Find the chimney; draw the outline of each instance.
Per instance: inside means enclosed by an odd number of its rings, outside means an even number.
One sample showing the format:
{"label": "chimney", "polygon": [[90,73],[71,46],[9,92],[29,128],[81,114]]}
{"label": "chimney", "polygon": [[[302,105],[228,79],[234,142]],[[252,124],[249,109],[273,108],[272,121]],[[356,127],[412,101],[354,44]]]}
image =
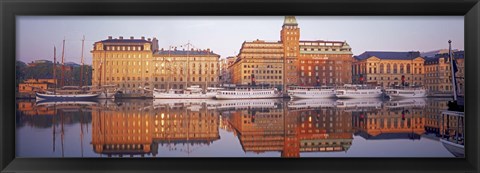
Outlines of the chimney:
{"label": "chimney", "polygon": [[108,36],[108,40],[111,40],[112,38],[112,36]]}
{"label": "chimney", "polygon": [[145,37],[143,36],[140,38],[143,40],[145,40]]}
{"label": "chimney", "polygon": [[149,41],[151,41],[151,38],[146,39]]}
{"label": "chimney", "polygon": [[122,40],[123,40],[123,36],[120,36],[119,39]]}
{"label": "chimney", "polygon": [[129,38],[132,40],[135,38],[132,36]]}

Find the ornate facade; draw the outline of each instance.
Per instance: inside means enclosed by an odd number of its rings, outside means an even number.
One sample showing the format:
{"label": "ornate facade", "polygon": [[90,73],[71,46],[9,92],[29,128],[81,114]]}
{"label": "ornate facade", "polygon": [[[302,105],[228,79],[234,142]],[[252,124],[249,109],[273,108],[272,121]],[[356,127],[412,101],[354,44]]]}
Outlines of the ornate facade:
{"label": "ornate facade", "polygon": [[121,37],[113,39],[110,35],[108,39],[100,41],[94,43],[94,47],[92,51],[92,86],[115,85],[119,88],[126,91],[127,93],[132,92],[134,93],[139,92],[143,92],[143,87],[151,85],[153,67],[151,63],[153,59],[153,52],[159,47],[154,47],[153,44],[158,45],[156,38],[145,40],[145,36],[140,39],[135,39],[134,37],[130,37],[130,39],[125,39]]}
{"label": "ornate facade", "polygon": [[404,81],[410,85],[421,86],[424,84],[424,62],[424,58],[420,56],[420,52],[381,52],[367,51],[358,56],[355,56],[356,60],[353,66],[353,83],[366,83],[388,87],[394,85],[402,85],[402,76],[404,77]]}
{"label": "ornate facade", "polygon": [[256,40],[254,41],[247,41],[243,43],[240,52],[236,61],[231,67],[233,69],[233,73],[232,82],[235,84],[251,85],[253,80],[257,84],[266,84],[278,86],[283,84],[283,57],[284,53],[283,50],[283,46],[281,42],[268,42],[261,40]]}
{"label": "ornate facade", "polygon": [[208,49],[206,50],[162,50],[164,49],[154,52],[152,63],[153,74],[152,78],[153,87],[159,89],[182,89],[194,85],[198,85],[203,88],[210,87],[214,87],[219,84],[220,70],[220,65],[219,61],[220,55],[214,53]]}
{"label": "ornate facade", "polygon": [[301,41],[300,44],[299,68],[300,71],[298,84],[303,85],[337,85],[350,84],[352,77],[351,66],[353,61],[351,49],[347,42],[329,41],[324,41],[321,40],[317,41]]}

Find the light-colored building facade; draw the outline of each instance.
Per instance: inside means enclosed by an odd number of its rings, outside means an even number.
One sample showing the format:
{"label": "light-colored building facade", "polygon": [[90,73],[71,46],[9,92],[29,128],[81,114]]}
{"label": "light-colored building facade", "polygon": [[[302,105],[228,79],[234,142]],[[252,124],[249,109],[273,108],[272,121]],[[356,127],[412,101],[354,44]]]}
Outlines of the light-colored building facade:
{"label": "light-colored building facade", "polygon": [[[424,76],[425,71],[424,68],[424,58],[420,56],[420,52],[383,52],[367,51],[355,57],[356,61],[354,63],[352,68],[353,72],[353,83],[365,83],[387,87],[401,85],[403,75],[405,83],[411,86],[413,85],[418,86],[423,86],[425,77]],[[364,81],[361,81],[362,77]]]}
{"label": "light-colored building facade", "polygon": [[[447,52],[442,54],[438,54],[433,57],[427,57],[425,63],[425,85],[429,91],[433,95],[453,95],[453,90],[451,78],[451,64],[449,60],[449,56]],[[455,58],[457,64],[458,70],[456,73],[458,90],[461,95],[463,95],[465,87],[464,80],[465,73],[464,66],[464,51],[458,51],[453,53],[453,57]]]}
{"label": "light-colored building facade", "polygon": [[123,37],[115,38],[109,37],[108,39],[96,42],[92,51],[93,58],[92,67],[92,86],[114,85],[126,93],[145,93],[144,88],[169,89],[183,89],[193,85],[198,85],[203,88],[207,86],[217,86],[219,83],[220,71],[219,58],[221,56],[208,49],[204,50],[195,49],[183,50],[169,50],[159,49],[157,39],[144,39],[146,37],[125,39]]}
{"label": "light-colored building facade", "polygon": [[243,44],[237,59],[231,67],[229,67],[233,69],[233,74],[232,81],[234,84],[251,85],[253,81],[257,84],[267,84],[277,86],[283,85],[283,58],[284,54],[283,49],[283,44],[280,42],[269,42],[261,40],[256,40],[254,41],[245,41]]}
{"label": "light-colored building facade", "polygon": [[121,37],[113,39],[110,35],[108,39],[100,41],[94,43],[94,47],[92,51],[92,86],[115,85],[121,89],[127,91],[125,92],[139,93],[143,92],[143,87],[151,85],[153,68],[151,61],[153,60],[153,53],[158,47],[151,46],[153,42],[157,42],[156,38],[146,40],[144,36],[139,39],[135,39],[134,37],[130,37],[130,39],[125,39]]}
{"label": "light-colored building facade", "polygon": [[210,50],[196,50],[192,49],[188,50],[163,50],[163,49],[153,53],[152,68],[152,79],[153,87],[159,89],[183,89],[193,85],[197,85],[203,88],[210,87],[214,87],[219,85],[220,71],[220,65],[219,61],[220,55],[214,53]]}
{"label": "light-colored building facade", "polygon": [[232,69],[234,68],[230,68],[228,67],[234,64],[236,57],[232,56],[229,57],[225,58],[220,61],[221,71],[221,84],[228,84],[232,83]]}

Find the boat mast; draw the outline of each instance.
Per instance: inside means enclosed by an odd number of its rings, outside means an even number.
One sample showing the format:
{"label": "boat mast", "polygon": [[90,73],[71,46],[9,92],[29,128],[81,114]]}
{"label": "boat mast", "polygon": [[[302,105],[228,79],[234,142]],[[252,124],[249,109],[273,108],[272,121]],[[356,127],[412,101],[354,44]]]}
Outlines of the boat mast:
{"label": "boat mast", "polygon": [[61,85],[63,88],[64,84],[64,74],[65,68],[64,61],[64,57],[65,53],[64,55],[65,47],[65,37],[63,41],[62,54],[62,58],[61,63],[62,63],[61,78]]}
{"label": "boat mast", "polygon": [[83,85],[83,76],[84,60],[84,44],[85,36],[83,36],[82,43],[82,47],[81,51],[82,49],[81,56],[81,61],[80,76],[80,89]]}
{"label": "boat mast", "polygon": [[452,54],[451,46],[451,42],[453,41],[450,40],[448,41],[449,45],[449,54],[450,66],[451,72],[452,88],[454,96],[454,100],[456,101],[457,100],[456,85],[455,73],[453,68],[454,66],[454,62]]}
{"label": "boat mast", "polygon": [[55,86],[54,87],[54,94],[56,94],[57,83],[56,74],[56,48],[54,45],[54,55],[53,70],[53,77]]}

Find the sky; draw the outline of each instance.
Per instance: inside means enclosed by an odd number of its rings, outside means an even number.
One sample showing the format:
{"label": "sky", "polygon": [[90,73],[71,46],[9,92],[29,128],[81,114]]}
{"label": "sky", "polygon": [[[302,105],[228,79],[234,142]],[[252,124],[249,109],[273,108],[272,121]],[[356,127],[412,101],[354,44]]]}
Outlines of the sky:
{"label": "sky", "polygon": [[[201,49],[209,48],[223,58],[237,55],[243,42],[259,39],[269,41],[279,41],[281,28],[285,16],[17,16],[16,25],[16,44],[17,59],[26,63],[36,60],[45,59],[53,61],[53,46],[57,47],[57,60],[61,57],[62,49],[62,41],[66,39],[65,50],[65,62],[73,62],[80,63],[82,44],[82,37],[85,36],[84,51],[85,64],[92,64],[91,52],[94,42],[107,39],[109,35],[115,38],[122,36],[128,40],[131,36],[138,38],[142,37],[149,38],[156,37],[159,41],[159,47],[166,49],[170,46],[176,46],[183,45],[189,42],[196,48]],[[448,48],[448,40],[452,40],[452,48],[464,50],[464,16],[296,16],[300,32],[300,40],[313,40],[346,41],[351,46],[354,55],[358,55],[366,51],[417,51],[424,52]]]}

